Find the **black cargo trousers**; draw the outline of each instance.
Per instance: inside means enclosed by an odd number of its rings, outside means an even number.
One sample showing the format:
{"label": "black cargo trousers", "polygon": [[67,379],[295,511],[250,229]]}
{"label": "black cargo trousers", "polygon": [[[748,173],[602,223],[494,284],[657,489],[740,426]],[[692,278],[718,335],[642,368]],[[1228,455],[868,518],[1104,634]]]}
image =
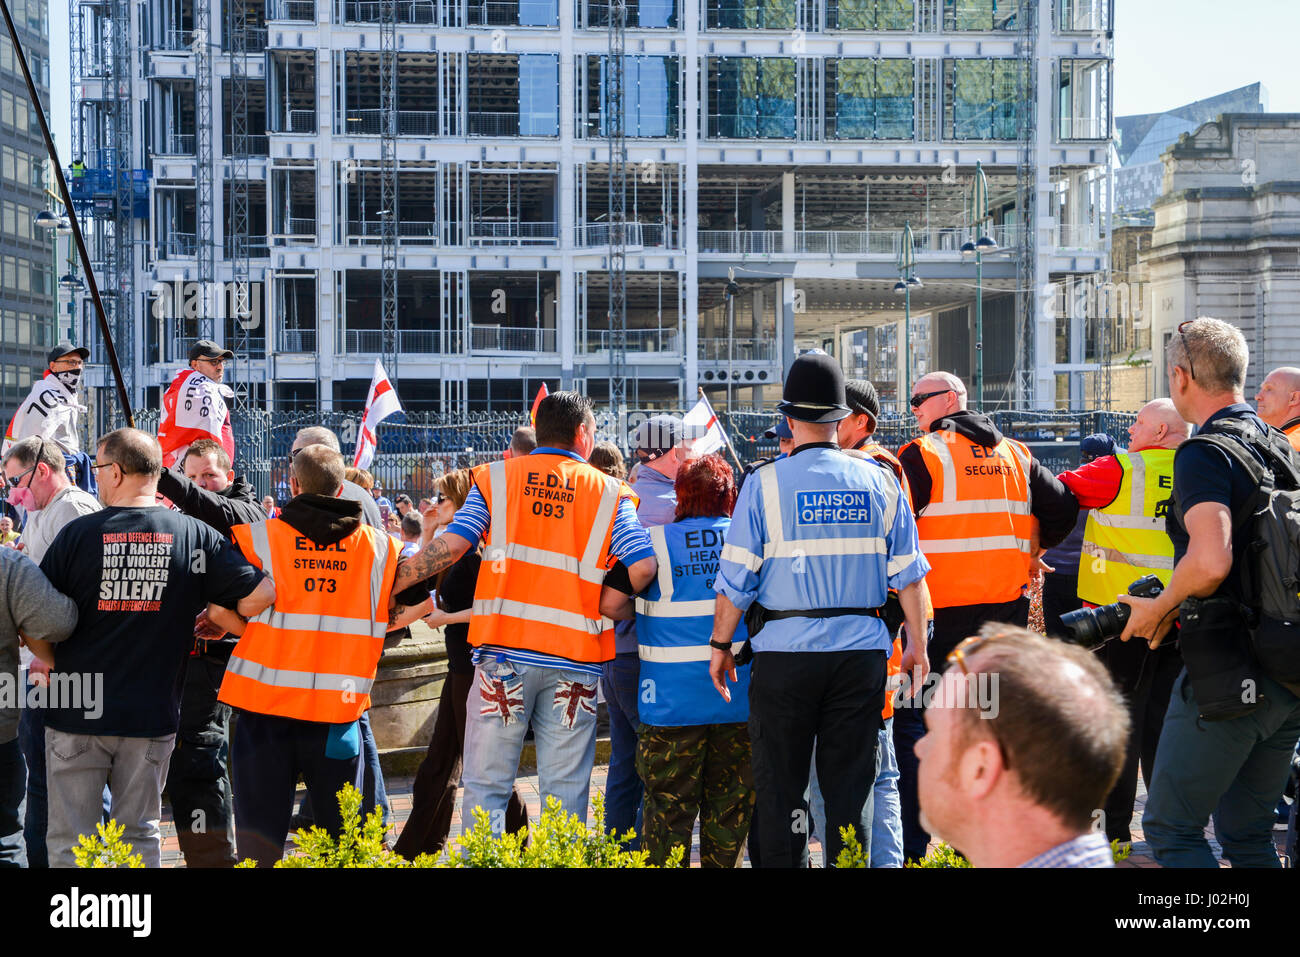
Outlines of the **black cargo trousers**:
{"label": "black cargo trousers", "polygon": [[234,849],[232,792],[229,768],[230,708],[217,700],[231,646],[211,641],[203,655],[191,655],[187,661],[182,695],[180,721],[166,785],[181,849],[188,867],[233,867],[237,860]]}

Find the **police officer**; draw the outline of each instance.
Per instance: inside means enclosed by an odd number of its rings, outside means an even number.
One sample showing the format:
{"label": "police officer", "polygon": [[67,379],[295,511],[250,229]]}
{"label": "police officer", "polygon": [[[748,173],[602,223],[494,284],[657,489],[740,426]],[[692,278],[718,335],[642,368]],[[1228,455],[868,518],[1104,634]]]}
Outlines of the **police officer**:
{"label": "police officer", "polygon": [[[726,699],[737,676],[731,641],[743,614],[751,625],[750,731],[763,866],[807,866],[809,768],[816,740],[818,773],[827,809],[827,860],[835,860],[841,847],[840,828],[850,825],[863,847],[869,847],[887,660],[892,640],[880,614],[890,587],[898,589],[910,634],[925,635],[921,581],[930,567],[918,547],[916,528],[897,481],[878,465],[844,454],[835,443],[836,423],[848,414],[842,370],[833,358],[817,350],[796,358],[787,376],[780,410],[788,420],[796,445],[788,457],[762,466],[742,489],[720,558],[710,668],[714,685]],[[921,640],[912,653],[923,670],[927,664]]]}
{"label": "police officer", "polygon": [[[1079,562],[1077,595],[1091,606],[1110,604],[1138,578],[1153,574],[1168,586],[1174,563],[1174,546],[1165,525],[1172,492],[1175,449],[1189,436],[1189,428],[1168,397],[1146,403],[1129,429],[1129,451],[1099,457],[1059,476],[1088,512]],[[1107,839],[1129,842],[1140,757],[1144,781],[1149,789],[1158,743],[1173,685],[1183,664],[1176,642],[1167,642],[1152,650],[1143,643],[1110,641],[1098,652],[1129,706],[1130,734],[1125,766],[1106,803],[1104,823]]]}
{"label": "police officer", "polygon": [[[899,458],[909,486],[923,552],[934,569],[926,580],[935,610],[931,661],[942,663],[957,644],[989,621],[1027,626],[1029,609],[1028,587],[1035,546],[1049,547],[1064,539],[1075,523],[1078,505],[1071,493],[1017,441],[1006,439],[987,416],[967,410],[967,390],[958,376],[938,371],[919,378],[909,400],[919,428],[926,434],[901,448]],[[894,729],[903,784],[905,854],[910,858],[923,858],[929,837],[919,824],[919,807],[907,799],[917,771],[913,745],[926,732],[919,707],[902,708]]]}

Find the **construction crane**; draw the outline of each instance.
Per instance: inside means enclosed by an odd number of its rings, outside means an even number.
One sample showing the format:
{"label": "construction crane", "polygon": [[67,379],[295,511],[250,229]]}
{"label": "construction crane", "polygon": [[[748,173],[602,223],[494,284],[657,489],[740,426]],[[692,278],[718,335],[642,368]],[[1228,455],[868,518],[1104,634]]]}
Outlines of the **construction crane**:
{"label": "construction crane", "polygon": [[627,151],[625,131],[624,98],[626,27],[627,10],[625,0],[611,0],[609,7],[608,38],[608,59],[605,76],[606,129],[609,153],[608,208],[608,291],[610,340],[609,381],[610,409],[620,436],[626,435],[627,399],[627,359],[626,258],[627,236],[626,191]]}
{"label": "construction crane", "polygon": [[[197,277],[205,304],[214,305],[211,292],[215,283],[214,210],[213,182],[214,164],[211,121],[213,72],[212,63],[211,3],[200,0],[194,6],[194,26],[192,48],[195,55],[195,138],[196,226],[195,233]],[[197,337],[216,340],[215,315],[205,308],[198,318]],[[172,360],[187,359],[188,349],[178,349]]]}

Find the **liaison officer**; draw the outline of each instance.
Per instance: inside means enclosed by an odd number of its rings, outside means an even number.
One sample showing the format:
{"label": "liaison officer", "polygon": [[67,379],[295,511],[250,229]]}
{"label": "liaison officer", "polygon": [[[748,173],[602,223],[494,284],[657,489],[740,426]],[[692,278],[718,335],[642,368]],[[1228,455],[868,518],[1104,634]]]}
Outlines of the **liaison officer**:
{"label": "liaison officer", "polygon": [[814,741],[827,818],[827,860],[835,860],[841,847],[840,828],[850,825],[862,847],[869,847],[880,730],[891,636],[880,615],[890,587],[898,589],[910,634],[925,634],[921,582],[930,567],[919,550],[916,527],[896,479],[879,466],[843,453],[835,443],[837,422],[848,414],[843,373],[834,359],[817,349],[794,360],[786,380],[780,410],[789,421],[796,445],[788,457],[761,467],[742,489],[720,558],[709,674],[720,694],[729,699],[728,681],[737,681],[731,638],[745,615],[752,648],[749,724],[763,867],[808,866],[808,792]]}

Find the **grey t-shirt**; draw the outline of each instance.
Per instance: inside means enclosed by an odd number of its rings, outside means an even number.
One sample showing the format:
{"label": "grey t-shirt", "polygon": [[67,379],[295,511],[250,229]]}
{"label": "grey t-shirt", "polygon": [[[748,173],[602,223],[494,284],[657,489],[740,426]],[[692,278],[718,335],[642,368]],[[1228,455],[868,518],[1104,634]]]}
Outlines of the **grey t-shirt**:
{"label": "grey t-shirt", "polygon": [[11,693],[0,695],[0,744],[14,740],[17,735],[19,711],[16,706],[17,696],[26,696],[26,689],[19,681],[18,657],[18,633],[20,629],[28,637],[58,642],[68,637],[77,624],[78,617],[77,606],[72,600],[55,589],[35,563],[18,551],[0,548],[0,682],[9,683]]}
{"label": "grey t-shirt", "polygon": [[378,507],[370,493],[355,483],[344,479],[340,498],[356,501],[361,504],[363,522],[377,529],[383,530],[383,521]]}
{"label": "grey t-shirt", "polygon": [[75,486],[69,486],[54,497],[44,508],[30,513],[20,540],[25,554],[34,562],[39,564],[57,534],[72,521],[84,515],[99,511],[103,507],[96,497]]}

